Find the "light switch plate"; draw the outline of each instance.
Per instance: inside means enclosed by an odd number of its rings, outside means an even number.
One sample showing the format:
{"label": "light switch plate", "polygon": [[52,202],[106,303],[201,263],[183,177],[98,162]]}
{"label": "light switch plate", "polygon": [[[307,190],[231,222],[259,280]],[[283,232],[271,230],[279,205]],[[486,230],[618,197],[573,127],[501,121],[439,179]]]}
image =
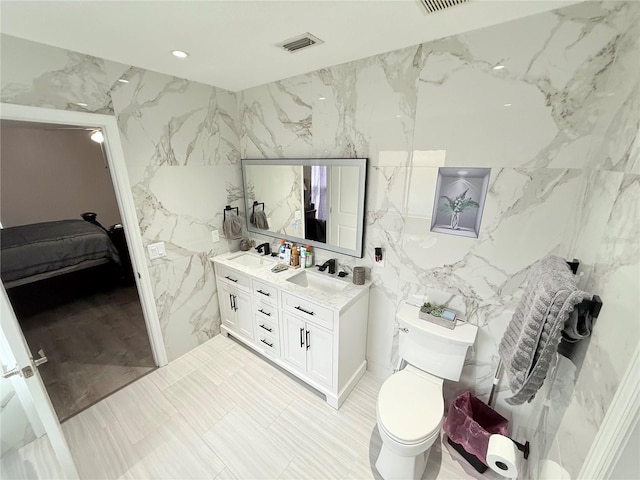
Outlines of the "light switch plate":
{"label": "light switch plate", "polygon": [[149,258],[152,260],[164,257],[166,257],[166,253],[165,246],[164,242],[160,242],[152,244],[147,246]]}
{"label": "light switch plate", "polygon": [[211,233],[213,243],[218,243],[220,240],[219,232],[216,228],[216,230],[212,230]]}
{"label": "light switch plate", "polygon": [[296,220],[300,220],[302,217],[301,211],[300,210],[296,210],[295,213],[295,218]]}

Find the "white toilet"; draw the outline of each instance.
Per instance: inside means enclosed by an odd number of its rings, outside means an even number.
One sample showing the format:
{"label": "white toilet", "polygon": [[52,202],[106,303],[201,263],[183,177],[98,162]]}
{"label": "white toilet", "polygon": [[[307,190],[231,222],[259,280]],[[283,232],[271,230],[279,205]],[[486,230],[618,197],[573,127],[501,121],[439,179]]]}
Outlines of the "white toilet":
{"label": "white toilet", "polygon": [[380,390],[377,403],[377,423],[382,442],[382,448],[376,463],[377,470],[385,480],[408,479],[419,480],[424,473],[431,447],[439,436],[444,414],[444,405],[442,391],[443,379],[458,381],[461,373],[468,348],[475,342],[477,327],[460,321],[453,331],[418,318],[419,307],[404,304],[396,315],[400,326],[399,355],[406,367],[394,374],[385,381]]}

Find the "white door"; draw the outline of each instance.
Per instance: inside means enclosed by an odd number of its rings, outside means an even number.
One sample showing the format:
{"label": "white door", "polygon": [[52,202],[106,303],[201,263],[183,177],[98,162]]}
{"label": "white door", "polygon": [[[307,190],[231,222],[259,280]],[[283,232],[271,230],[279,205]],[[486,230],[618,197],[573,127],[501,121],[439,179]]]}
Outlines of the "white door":
{"label": "white door", "polygon": [[284,348],[283,359],[288,363],[300,370],[302,372],[306,372],[306,326],[304,321],[300,320],[295,317],[285,313],[283,316],[284,336]]}
{"label": "white door", "polygon": [[332,387],[333,381],[333,334],[313,325],[307,323],[307,372],[310,377],[319,382],[329,387]]}
{"label": "white door", "polygon": [[2,449],[0,478],[52,478],[59,477],[73,479],[79,478],[77,470],[59,422],[28,346],[9,301],[3,285],[0,292],[0,360],[2,364],[2,377],[0,383],[3,407],[0,411],[0,427],[2,431]]}
{"label": "white door", "polygon": [[329,243],[345,248],[354,249],[357,244],[357,226],[359,171],[359,167],[355,166],[330,167],[328,195],[330,200],[330,211],[327,216],[327,239]]}

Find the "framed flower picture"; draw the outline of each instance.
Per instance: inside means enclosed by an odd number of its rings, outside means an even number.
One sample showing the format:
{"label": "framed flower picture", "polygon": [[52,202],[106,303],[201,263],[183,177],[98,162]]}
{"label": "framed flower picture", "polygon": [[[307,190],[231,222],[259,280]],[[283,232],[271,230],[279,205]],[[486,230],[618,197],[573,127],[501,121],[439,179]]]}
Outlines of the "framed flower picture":
{"label": "framed flower picture", "polygon": [[489,183],[490,168],[439,167],[432,218],[431,231],[474,238],[478,238],[483,210]]}

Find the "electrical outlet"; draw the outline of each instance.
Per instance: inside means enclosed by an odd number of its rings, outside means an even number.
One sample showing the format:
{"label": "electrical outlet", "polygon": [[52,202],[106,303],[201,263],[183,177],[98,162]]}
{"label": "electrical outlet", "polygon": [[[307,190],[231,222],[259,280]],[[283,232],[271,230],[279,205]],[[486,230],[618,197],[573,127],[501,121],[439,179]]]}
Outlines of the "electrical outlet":
{"label": "electrical outlet", "polygon": [[295,218],[296,220],[300,220],[302,217],[301,211],[300,210],[296,210],[295,213]]}
{"label": "electrical outlet", "polygon": [[166,257],[166,253],[165,246],[164,242],[160,242],[148,245],[147,250],[148,248],[148,253],[150,260],[158,259],[159,258]]}
{"label": "electrical outlet", "polygon": [[211,231],[211,235],[213,243],[218,243],[220,240],[219,232],[217,229]]}

